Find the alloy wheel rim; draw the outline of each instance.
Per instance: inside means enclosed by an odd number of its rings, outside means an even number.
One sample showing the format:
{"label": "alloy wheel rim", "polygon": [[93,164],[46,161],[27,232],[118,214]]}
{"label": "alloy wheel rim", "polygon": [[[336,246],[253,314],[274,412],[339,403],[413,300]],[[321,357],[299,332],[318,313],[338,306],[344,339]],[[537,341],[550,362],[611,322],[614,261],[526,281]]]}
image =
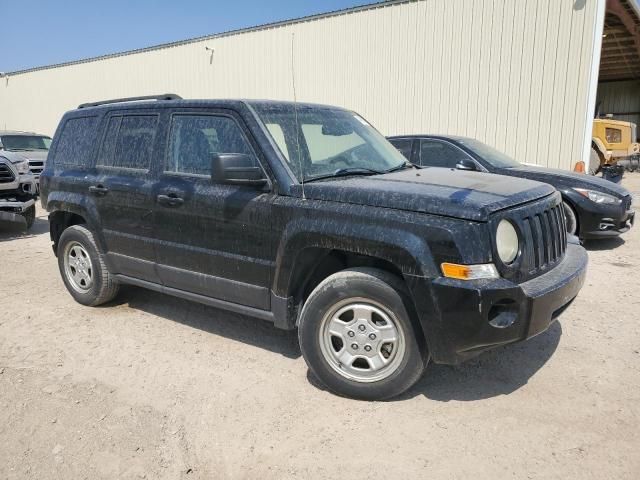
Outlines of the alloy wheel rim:
{"label": "alloy wheel rim", "polygon": [[93,275],[94,271],[92,263],[88,253],[84,246],[77,242],[70,242],[66,247],[63,256],[65,272],[67,278],[73,289],[80,293],[86,293],[93,285]]}
{"label": "alloy wheel rim", "polygon": [[397,370],[404,356],[406,342],[403,331],[393,313],[383,306],[369,299],[354,298],[341,301],[332,307],[323,317],[319,333],[321,350],[324,358],[331,368],[345,378],[359,382],[367,383],[379,381],[388,378]]}

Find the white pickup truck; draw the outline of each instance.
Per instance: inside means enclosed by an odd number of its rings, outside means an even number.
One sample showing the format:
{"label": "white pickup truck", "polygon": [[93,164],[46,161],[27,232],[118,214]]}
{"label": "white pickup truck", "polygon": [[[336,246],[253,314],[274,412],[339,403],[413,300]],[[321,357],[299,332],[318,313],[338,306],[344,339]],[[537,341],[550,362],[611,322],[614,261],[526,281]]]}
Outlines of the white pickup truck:
{"label": "white pickup truck", "polygon": [[37,186],[35,178],[28,170],[21,172],[16,165],[7,158],[2,156],[0,151],[0,226],[7,224],[22,226],[28,229],[32,226],[35,220],[35,200],[37,197]]}

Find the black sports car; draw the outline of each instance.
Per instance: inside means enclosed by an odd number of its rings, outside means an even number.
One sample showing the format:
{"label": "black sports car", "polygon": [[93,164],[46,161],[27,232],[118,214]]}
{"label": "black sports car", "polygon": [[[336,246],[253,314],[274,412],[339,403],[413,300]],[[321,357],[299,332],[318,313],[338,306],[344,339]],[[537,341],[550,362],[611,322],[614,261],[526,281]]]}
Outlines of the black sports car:
{"label": "black sports car", "polygon": [[456,136],[423,135],[388,136],[389,141],[412,163],[427,167],[439,167],[481,171],[502,175],[531,179],[547,183],[555,187],[562,195],[568,231],[584,240],[616,236],[629,230],[633,224],[635,213],[632,208],[632,197],[629,191],[617,184],[597,177],[561,170],[522,164],[505,154],[475,139]]}

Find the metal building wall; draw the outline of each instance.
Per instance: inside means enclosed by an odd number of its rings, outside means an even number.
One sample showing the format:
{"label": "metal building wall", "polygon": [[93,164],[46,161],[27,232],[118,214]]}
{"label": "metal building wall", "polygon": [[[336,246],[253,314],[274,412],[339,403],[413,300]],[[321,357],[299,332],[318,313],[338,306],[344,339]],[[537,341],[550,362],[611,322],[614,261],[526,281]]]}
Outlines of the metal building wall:
{"label": "metal building wall", "polygon": [[[292,99],[292,57],[298,100],[341,105],[358,111],[386,134],[430,132],[468,135],[482,140],[526,162],[568,168],[584,156],[589,115],[595,103],[595,86],[605,0],[424,0],[391,2],[382,5],[222,35],[181,44],[51,68],[13,73],[0,81],[0,128],[23,129],[52,133],[62,113],[86,101],[143,94],[174,92],[186,98],[228,97]],[[213,54],[204,47],[215,48]]]}
{"label": "metal building wall", "polygon": [[605,114],[612,113],[616,119],[632,122],[640,126],[640,81],[625,81],[623,82],[609,82],[600,84],[598,90],[598,95],[597,100],[600,106],[600,113]]}

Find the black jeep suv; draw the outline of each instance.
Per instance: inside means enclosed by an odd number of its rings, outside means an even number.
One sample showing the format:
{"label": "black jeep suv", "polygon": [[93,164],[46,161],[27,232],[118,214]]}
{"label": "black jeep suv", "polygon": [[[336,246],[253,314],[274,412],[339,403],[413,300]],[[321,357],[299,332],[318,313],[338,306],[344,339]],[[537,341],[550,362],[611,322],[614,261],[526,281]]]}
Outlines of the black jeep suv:
{"label": "black jeep suv", "polygon": [[332,391],[363,399],[383,399],[399,394],[417,381],[428,361],[454,364],[492,347],[522,340],[544,331],[577,294],[586,276],[587,254],[566,231],[560,194],[548,185],[527,180],[439,168],[420,169],[409,164],[395,148],[359,115],[336,107],[268,101],[214,100],[185,100],[171,95],[86,104],[64,115],[57,130],[41,180],[43,205],[50,213],[51,238],[64,283],[75,300],[90,307],[112,300],[122,284],[136,285],[270,321],[284,330],[297,327],[302,353],[311,370]]}

